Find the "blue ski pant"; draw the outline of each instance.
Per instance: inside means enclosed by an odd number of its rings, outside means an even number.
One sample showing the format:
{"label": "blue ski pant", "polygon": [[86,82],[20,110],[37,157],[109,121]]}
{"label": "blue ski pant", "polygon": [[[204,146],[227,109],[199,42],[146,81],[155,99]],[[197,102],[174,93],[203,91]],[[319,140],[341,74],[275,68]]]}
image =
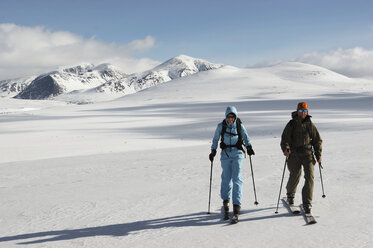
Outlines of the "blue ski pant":
{"label": "blue ski pant", "polygon": [[[242,183],[241,168],[243,160],[242,158],[236,158],[227,158],[221,159],[222,174],[221,177],[222,181],[221,182],[221,198],[224,200],[230,200],[232,195],[232,200],[234,205],[241,205],[242,191]],[[233,192],[231,191],[233,186]]]}

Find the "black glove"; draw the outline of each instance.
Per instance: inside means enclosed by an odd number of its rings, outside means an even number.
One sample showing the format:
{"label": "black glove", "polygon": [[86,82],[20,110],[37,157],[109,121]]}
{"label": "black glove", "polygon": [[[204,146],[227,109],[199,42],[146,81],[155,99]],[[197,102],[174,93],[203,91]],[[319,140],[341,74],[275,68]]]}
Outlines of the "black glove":
{"label": "black glove", "polygon": [[249,156],[254,155],[255,155],[255,154],[254,150],[253,150],[251,145],[250,145],[246,147],[247,149],[247,153]]}
{"label": "black glove", "polygon": [[213,161],[215,156],[217,152],[216,149],[211,150],[211,153],[209,155],[209,160],[212,162]]}

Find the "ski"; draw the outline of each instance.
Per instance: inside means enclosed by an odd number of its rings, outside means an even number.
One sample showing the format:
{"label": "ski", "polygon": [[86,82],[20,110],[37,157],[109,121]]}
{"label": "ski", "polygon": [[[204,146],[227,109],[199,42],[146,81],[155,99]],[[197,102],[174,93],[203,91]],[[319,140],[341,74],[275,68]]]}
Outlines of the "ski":
{"label": "ski", "polygon": [[309,224],[316,224],[317,222],[311,213],[307,214],[307,212],[306,214],[303,208],[303,206],[301,203],[300,208],[302,213],[308,225]]}
{"label": "ski", "polygon": [[282,200],[284,204],[290,213],[291,212],[293,214],[300,214],[301,212],[298,206],[296,206],[293,204],[289,204],[287,200],[287,197],[283,197],[285,198],[282,198]]}

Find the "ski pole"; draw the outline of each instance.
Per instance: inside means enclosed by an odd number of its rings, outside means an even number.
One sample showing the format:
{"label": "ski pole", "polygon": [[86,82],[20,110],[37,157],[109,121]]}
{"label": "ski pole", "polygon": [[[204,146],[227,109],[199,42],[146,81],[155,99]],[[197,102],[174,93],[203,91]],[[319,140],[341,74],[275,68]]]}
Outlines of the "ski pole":
{"label": "ski pole", "polygon": [[276,213],[277,215],[278,211],[279,204],[281,193],[281,191],[283,183],[284,176],[287,162],[288,158],[286,156],[286,158],[283,171],[281,183],[280,189],[279,193],[277,206],[275,214]]}
{"label": "ski pole", "polygon": [[319,164],[319,168],[321,183],[322,189],[322,193],[323,193],[322,197],[325,198],[326,196],[324,192],[324,187],[323,182],[321,169],[323,169],[322,165],[321,164],[320,162]]}
{"label": "ski pole", "polygon": [[252,177],[253,185],[255,200],[254,204],[257,205],[259,204],[257,200],[256,191],[254,177],[253,168],[252,164],[251,155],[249,156],[250,160],[251,171]]}
{"label": "ski pole", "polygon": [[213,160],[212,162],[211,160],[211,164],[210,177],[210,182],[209,193],[209,197],[208,210],[207,214],[210,214],[210,210],[211,194],[212,178]]}

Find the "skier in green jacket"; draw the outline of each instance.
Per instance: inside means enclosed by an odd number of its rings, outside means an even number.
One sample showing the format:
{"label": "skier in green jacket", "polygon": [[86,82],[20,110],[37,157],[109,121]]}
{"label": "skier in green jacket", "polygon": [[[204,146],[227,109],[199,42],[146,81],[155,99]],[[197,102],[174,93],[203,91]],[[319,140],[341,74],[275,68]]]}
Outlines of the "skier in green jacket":
{"label": "skier in green jacket", "polygon": [[[297,111],[292,112],[292,120],[289,121],[282,134],[281,147],[283,153],[288,159],[288,169],[290,173],[289,179],[286,187],[287,191],[287,199],[290,204],[294,204],[294,198],[297,186],[300,180],[301,174],[301,169],[303,164],[305,183],[302,192],[302,199],[303,207],[306,213],[311,213],[311,205],[313,196],[314,178],[314,166],[316,162],[321,163],[322,161],[322,140],[316,126],[311,121],[311,117],[308,111],[308,104],[305,102],[300,102],[297,107]],[[314,154],[317,157],[315,162]]]}

